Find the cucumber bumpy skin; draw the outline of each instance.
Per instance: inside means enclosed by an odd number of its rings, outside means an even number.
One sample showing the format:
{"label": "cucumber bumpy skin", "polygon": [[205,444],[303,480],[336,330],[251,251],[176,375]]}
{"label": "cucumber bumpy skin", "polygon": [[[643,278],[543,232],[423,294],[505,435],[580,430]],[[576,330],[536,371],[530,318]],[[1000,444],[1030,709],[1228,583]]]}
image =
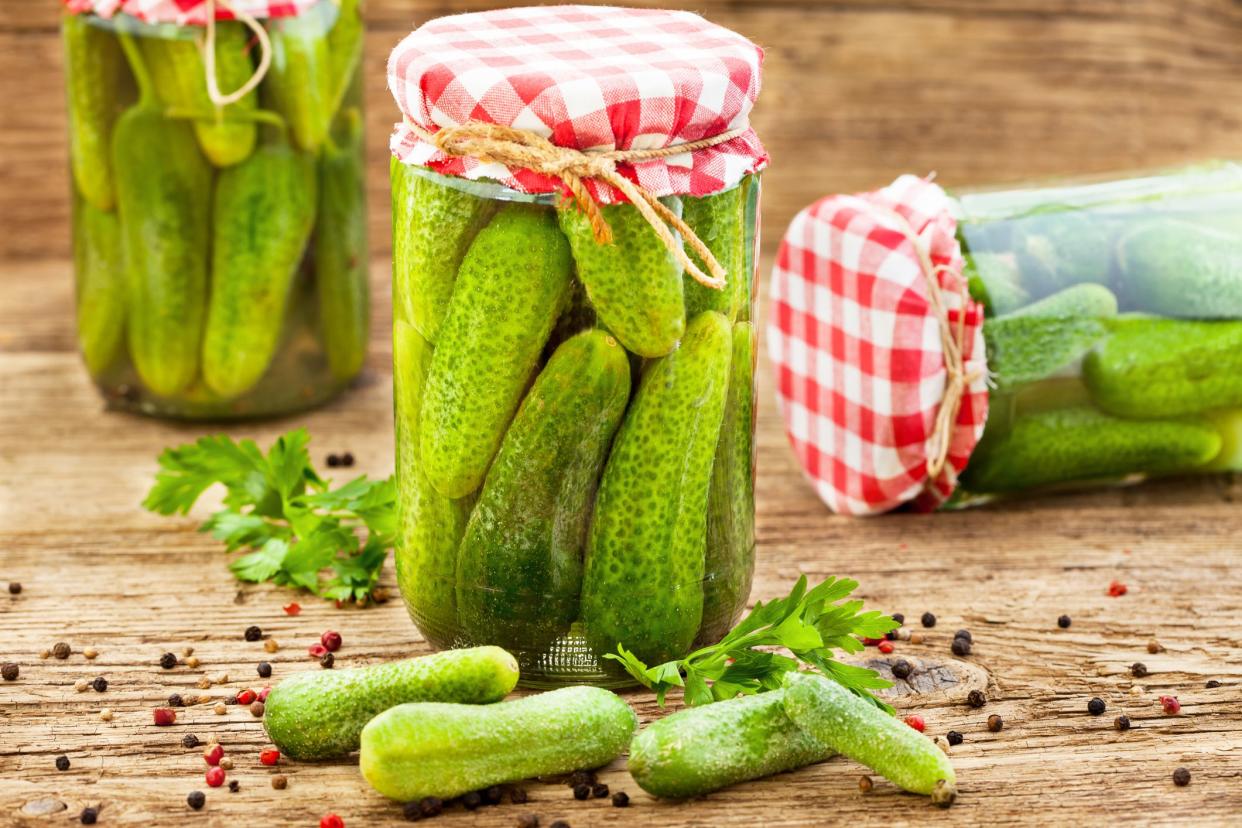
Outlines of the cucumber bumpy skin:
{"label": "cucumber bumpy skin", "polygon": [[490,221],[500,202],[482,198],[439,182],[393,157],[390,162],[393,226],[393,284],[395,313],[412,324],[431,342],[436,342],[446,315],[462,260],[479,231]]}
{"label": "cucumber bumpy skin", "polygon": [[420,460],[420,416],[424,389],[433,354],[432,347],[412,325],[398,320],[394,325],[394,389],[399,528],[395,554],[395,567],[399,587],[412,618],[426,637],[440,647],[454,645],[458,630],[455,595],[457,553],[473,503],[470,498],[452,499],[437,492],[427,479]]}
{"label": "cucumber bumpy skin", "polygon": [[614,652],[620,642],[646,663],[659,663],[683,655],[695,639],[702,617],[707,503],[713,460],[724,411],[732,350],[731,326],[722,315],[708,310],[689,324],[684,340],[676,351],[649,366],[618,434],[601,481],[589,537],[582,597],[582,618],[588,643],[596,653]]}
{"label": "cucumber bumpy skin", "polygon": [[359,762],[363,777],[381,794],[401,802],[432,796],[448,799],[473,790],[533,777],[557,774],[605,765],[626,750],[636,726],[636,716],[625,701],[611,692],[596,687],[574,686],[490,706],[424,703],[399,705],[375,717],[363,730]]}
{"label": "cucumber bumpy skin", "polygon": [[784,689],[770,691],[688,708],[654,722],[635,736],[630,747],[627,767],[635,781],[642,789],[655,796],[671,799],[681,799],[698,796],[738,783],[802,767],[828,758],[835,752],[794,724],[785,713]]}
{"label": "cucumber bumpy skin", "polygon": [[266,700],[263,723],[269,737],[286,756],[299,760],[318,760],[343,756],[358,748],[364,726],[375,716],[397,705],[414,702],[456,702],[465,705],[486,705],[502,700],[516,685],[519,669],[512,655],[497,647],[480,647],[471,649],[449,650],[411,659],[351,669],[319,670],[298,673],[274,686]]}
{"label": "cucumber bumpy skin", "polygon": [[268,27],[271,44],[271,65],[264,83],[271,105],[285,120],[294,143],[304,151],[316,153],[326,137],[333,114],[336,78],[328,41],[329,24],[325,16],[331,9],[320,3],[303,14],[269,21]]}
{"label": "cucumber bumpy skin", "polygon": [[1108,284],[1112,276],[1116,226],[1102,217],[1073,209],[1064,209],[1057,205],[1049,205],[1048,210],[1022,217],[1013,222],[1014,245],[1025,288],[1036,298],[1041,298],[1073,286],[1087,283]]}
{"label": "cucumber bumpy skin", "polygon": [[596,484],[630,397],[630,368],[625,351],[604,331],[584,332],[562,343],[540,373],[513,420],[488,475],[460,547],[457,574],[457,601],[462,625],[475,640],[486,640],[526,652],[540,652],[567,630],[578,614],[583,554]]}
{"label": "cucumber bumpy skin", "polygon": [[126,302],[121,242],[121,228],[116,212],[101,211],[80,197],[74,197],[73,248],[75,263],[76,331],[79,348],[91,376],[97,378],[116,363],[122,351]]}
{"label": "cucumber bumpy skin", "polygon": [[210,389],[224,399],[236,398],[250,389],[262,378],[275,355],[284,325],[289,296],[313,227],[317,202],[317,173],[315,159],[281,142],[260,147],[246,161],[221,171],[215,192],[211,287],[202,358],[203,379]]}
{"label": "cucumber bumpy skin", "polygon": [[671,352],[685,333],[686,323],[681,267],[640,213],[630,204],[601,207],[613,234],[612,244],[600,244],[595,240],[588,218],[570,201],[557,209],[560,225],[572,248],[578,275],[602,325],[631,352],[647,358],[661,357]]}
{"label": "cucumber bumpy skin", "polygon": [[73,179],[77,192],[88,204],[101,211],[112,211],[116,205],[111,146],[113,127],[119,113],[118,93],[123,63],[121,48],[114,35],[91,20],[91,15],[66,13],[61,21],[67,83],[70,156]]}
{"label": "cucumber bumpy skin", "polygon": [[537,364],[541,352],[569,296],[572,268],[569,246],[557,228],[551,209],[512,203],[502,208],[476,237],[462,263],[450,306],[436,346],[423,402],[421,456],[427,477],[441,494],[457,499],[478,490]]}
{"label": "cucumber bumpy skin", "polygon": [[870,768],[907,791],[929,795],[955,788],[955,771],[945,753],[923,734],[823,676],[795,672],[787,675],[784,702],[785,712],[796,726],[830,748]]}
{"label": "cucumber bumpy skin", "polygon": [[1191,420],[1129,420],[1107,416],[1088,406],[1017,416],[1008,431],[980,442],[960,478],[964,490],[980,493],[1008,493],[1057,484],[1124,477],[1133,474],[1163,474],[1195,470],[1214,458],[1220,452],[1221,436],[1208,424]]}
{"label": "cucumber bumpy skin", "polygon": [[[706,245],[726,272],[726,286],[720,290],[704,286],[687,273],[684,278],[686,317],[690,320],[706,309],[721,312],[732,321],[737,318],[746,291],[745,221],[746,185],[740,184],[730,190],[700,198],[682,197],[683,220]],[[687,248],[692,261],[707,273],[706,266],[693,251]]]}
{"label": "cucumber bumpy skin", "polygon": [[982,252],[966,256],[964,270],[970,289],[971,296],[985,305],[986,318],[990,319],[1017,311],[1030,301],[1029,293],[1022,285],[1018,267],[1013,255]]}
{"label": "cucumber bumpy skin", "polygon": [[1213,319],[1242,317],[1242,235],[1182,221],[1166,219],[1145,224],[1125,236],[1120,243],[1118,254],[1121,286],[1128,307],[1165,316]]}
{"label": "cucumber bumpy skin", "polygon": [[1095,403],[1105,411],[1122,417],[1145,418],[1173,417],[1216,409],[1242,406],[1242,321],[1190,321],[1127,317],[1116,321],[1108,338],[1084,360],[1083,375]]}

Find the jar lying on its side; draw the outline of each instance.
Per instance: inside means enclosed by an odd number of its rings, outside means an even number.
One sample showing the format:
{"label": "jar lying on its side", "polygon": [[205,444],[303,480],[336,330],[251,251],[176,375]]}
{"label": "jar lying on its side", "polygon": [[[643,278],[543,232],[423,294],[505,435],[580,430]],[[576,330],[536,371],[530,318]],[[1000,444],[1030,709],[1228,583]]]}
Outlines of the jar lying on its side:
{"label": "jar lying on its side", "polygon": [[729,270],[729,285],[719,292],[692,282],[631,204],[603,208],[617,241],[600,246],[575,204],[549,196],[528,196],[493,184],[446,177],[394,160],[394,364],[401,521],[397,557],[398,580],[414,621],[436,647],[498,644],[516,654],[526,685],[573,682],[626,683],[615,663],[601,659],[621,643],[652,663],[684,654],[697,641],[715,641],[728,630],[747,601],[753,568],[753,278],[758,177],[714,196],[668,199]]}
{"label": "jar lying on its side", "polygon": [[[263,21],[266,37],[258,40],[242,21],[220,20],[214,24],[214,62],[204,61],[206,26],[142,22],[125,15],[66,14],[63,21],[69,113],[78,340],[89,372],[112,407],[183,419],[268,416],[318,405],[343,390],[360,370],[365,357],[369,316],[360,73],[362,26],[357,0],[321,0],[298,15]],[[222,95],[241,89],[254,76],[270,43],[271,64],[257,86],[232,103],[218,106],[208,92],[208,67],[212,65]]]}
{"label": "jar lying on its side", "polygon": [[1225,163],[1115,181],[960,195],[958,225],[972,294],[986,306],[984,333],[992,388],[984,433],[961,477],[955,504],[1035,489],[1095,482],[1117,482],[1158,475],[1242,469],[1242,166]]}

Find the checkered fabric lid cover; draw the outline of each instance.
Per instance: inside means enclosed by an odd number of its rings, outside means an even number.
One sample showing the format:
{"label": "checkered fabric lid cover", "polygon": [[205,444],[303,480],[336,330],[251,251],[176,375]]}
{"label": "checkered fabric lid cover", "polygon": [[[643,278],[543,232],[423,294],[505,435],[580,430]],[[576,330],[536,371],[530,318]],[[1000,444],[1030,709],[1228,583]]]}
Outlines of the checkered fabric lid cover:
{"label": "checkered fabric lid cover", "polygon": [[[786,431],[806,475],[828,507],[841,514],[878,514],[910,502],[923,510],[935,508],[951,494],[984,428],[988,401],[982,307],[964,291],[963,261],[947,194],[929,180],[907,175],[877,192],[825,197],[797,215],[784,236],[773,272],[768,340]],[[961,325],[965,374],[971,378],[950,435],[947,463],[937,480],[929,480],[928,464],[936,415],[949,382],[940,325],[929,299],[928,278],[916,242],[934,265],[951,326]]]}
{"label": "checkered fabric lid cover", "polygon": [[[151,23],[171,23],[181,25],[203,25],[206,21],[208,3],[204,0],[65,0],[66,9],[72,13],[84,13],[91,12],[106,18],[119,13],[126,13],[140,20]],[[216,0],[216,20],[227,20],[235,18],[233,10],[241,11],[257,19],[297,16],[321,0]]]}
{"label": "checkered fabric lid cover", "polygon": [[[425,23],[397,45],[388,62],[389,86],[404,117],[428,132],[476,120],[531,131],[557,145],[580,150],[652,149],[704,139],[748,124],[748,115],[759,93],[762,50],[743,37],[689,12],[605,7],[553,6],[509,9],[444,17]],[[753,130],[703,150],[618,166],[619,171],[654,195],[705,195],[726,189],[767,165],[768,156]],[[545,174],[444,155],[400,122],[391,139],[392,153],[402,161],[467,179],[492,179],[524,193],[561,192],[562,182]],[[586,185],[600,204],[625,200],[611,185],[592,180]]]}

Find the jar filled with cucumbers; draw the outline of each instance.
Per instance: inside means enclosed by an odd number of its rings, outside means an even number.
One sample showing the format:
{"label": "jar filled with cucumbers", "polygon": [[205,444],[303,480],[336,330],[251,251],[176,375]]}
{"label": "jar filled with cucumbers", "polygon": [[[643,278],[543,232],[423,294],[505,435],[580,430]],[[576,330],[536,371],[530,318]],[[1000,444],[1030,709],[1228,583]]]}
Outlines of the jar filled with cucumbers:
{"label": "jar filled with cucumbers", "polygon": [[992,385],[985,431],[960,478],[961,487],[951,503],[960,504],[1031,490],[1131,481],[1153,476],[1242,470],[1242,165],[1216,163],[1184,169],[1109,181],[965,194],[958,196],[958,229],[972,295],[985,305],[984,336]]}
{"label": "jar filled with cucumbers", "polygon": [[123,14],[65,13],[63,25],[68,101],[78,342],[89,372],[111,407],[171,418],[229,419],[276,415],[319,405],[343,390],[361,370],[366,354],[369,306],[360,70],[363,29],[358,0],[321,0],[290,16],[264,20],[218,19],[207,26],[145,21]]}
{"label": "jar filled with cucumbers", "polygon": [[698,641],[714,641],[727,631],[748,599],[754,560],[753,437],[754,383],[753,277],[759,182],[755,174],[719,194],[663,198],[705,242],[728,274],[723,291],[693,281],[631,203],[602,207],[614,240],[601,245],[577,204],[558,195],[526,195],[497,184],[445,176],[392,159],[394,218],[394,369],[400,517],[397,576],[411,615],[423,634],[438,647],[498,644],[518,657],[524,684],[547,685],[564,682],[629,683],[619,664],[602,658],[622,644],[652,664],[682,655]]}

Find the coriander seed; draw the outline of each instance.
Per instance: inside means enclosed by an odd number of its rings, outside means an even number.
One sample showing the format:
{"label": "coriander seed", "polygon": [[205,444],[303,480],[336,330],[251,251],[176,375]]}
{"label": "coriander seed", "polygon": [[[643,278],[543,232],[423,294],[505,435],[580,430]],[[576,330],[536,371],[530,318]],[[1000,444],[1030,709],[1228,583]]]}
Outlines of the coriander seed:
{"label": "coriander seed", "polygon": [[269,653],[276,653],[279,649],[279,643],[275,640],[270,638],[264,641],[264,650]]}
{"label": "coriander seed", "polygon": [[201,662],[197,657],[193,656],[187,657],[185,662],[186,666],[192,669],[195,669],[199,667]]}
{"label": "coriander seed", "polygon": [[112,710],[106,708],[100,711],[100,719],[105,722],[109,722],[113,720],[114,716]]}
{"label": "coriander seed", "polygon": [[98,652],[94,647],[89,647],[83,650],[83,656],[89,660],[94,660],[98,656]]}

